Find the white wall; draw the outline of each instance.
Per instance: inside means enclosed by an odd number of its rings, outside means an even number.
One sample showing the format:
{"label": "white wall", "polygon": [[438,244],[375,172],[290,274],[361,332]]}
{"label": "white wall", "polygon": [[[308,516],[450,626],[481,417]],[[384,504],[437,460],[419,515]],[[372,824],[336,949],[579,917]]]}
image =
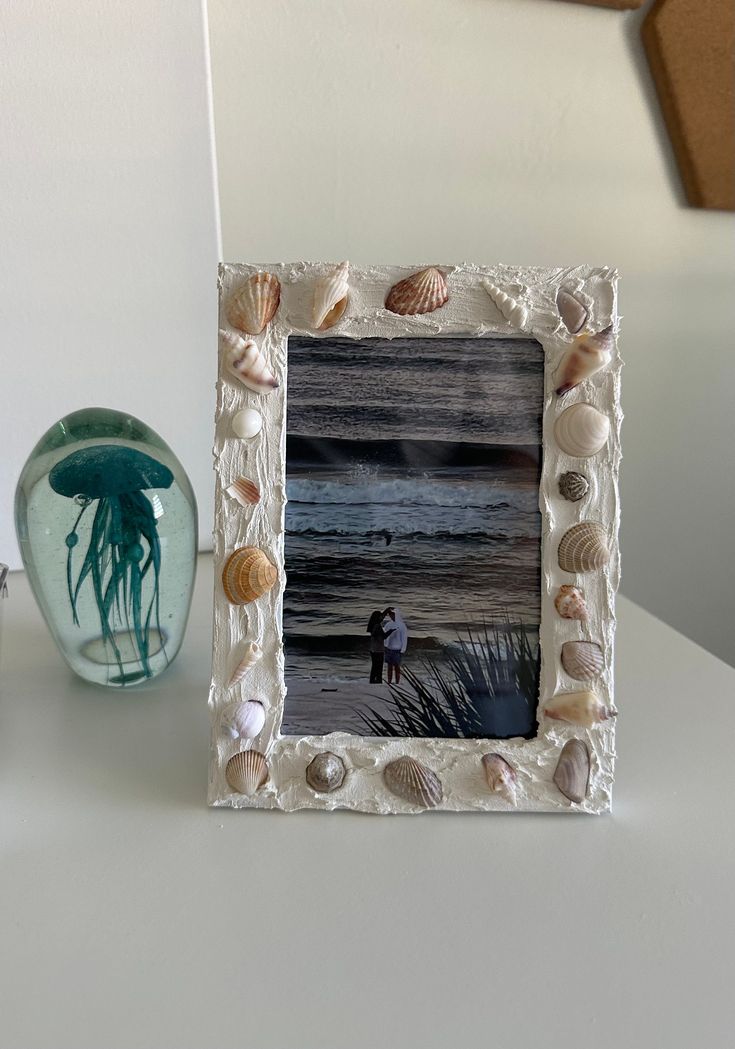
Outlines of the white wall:
{"label": "white wall", "polygon": [[13,489],[24,460],[41,434],[67,411],[96,403],[121,408],[143,418],[167,440],[184,464],[198,493],[203,541],[211,540],[212,443],[215,375],[217,241],[213,190],[204,23],[200,0],[129,0],[125,3],[46,0],[12,0],[0,9],[3,96],[0,170],[0,559],[19,566],[12,519]]}
{"label": "white wall", "polygon": [[624,357],[623,592],[729,661],[735,662],[735,420],[735,356],[733,290],[735,271],[735,215],[691,210],[685,205],[639,43],[640,15],[545,0],[274,0],[210,0],[209,9],[225,259],[232,260],[351,259],[357,262],[500,261],[539,264],[607,263],[620,269]]}

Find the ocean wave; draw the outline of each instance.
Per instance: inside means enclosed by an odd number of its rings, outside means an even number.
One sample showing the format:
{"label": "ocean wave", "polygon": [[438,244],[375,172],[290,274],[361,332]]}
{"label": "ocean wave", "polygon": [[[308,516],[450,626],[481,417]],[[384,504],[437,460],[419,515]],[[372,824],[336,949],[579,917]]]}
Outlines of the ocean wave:
{"label": "ocean wave", "polygon": [[360,468],[345,476],[344,481],[291,478],[287,479],[287,496],[289,503],[296,506],[343,505],[365,506],[379,504],[401,506],[492,509],[515,508],[526,511],[538,505],[538,492],[526,485],[515,488],[480,480],[469,482],[461,481],[437,480],[429,475],[413,478],[381,479],[379,471],[368,468]]}

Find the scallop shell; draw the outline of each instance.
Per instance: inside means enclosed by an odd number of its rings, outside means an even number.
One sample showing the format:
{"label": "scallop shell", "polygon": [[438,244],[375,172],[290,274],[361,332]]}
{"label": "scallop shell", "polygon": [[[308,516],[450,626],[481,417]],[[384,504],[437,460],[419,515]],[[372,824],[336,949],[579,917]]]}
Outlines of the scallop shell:
{"label": "scallop shell", "polygon": [[228,687],[233,687],[241,681],[249,670],[262,658],[263,652],[262,648],[255,642],[247,642],[242,656],[235,667],[228,683]]}
{"label": "scallop shell", "polygon": [[268,764],[264,754],[254,750],[246,750],[233,755],[227,763],[225,771],[226,781],[233,791],[244,795],[253,796],[268,779]]}
{"label": "scallop shell", "polygon": [[554,432],[556,441],[561,450],[571,456],[578,458],[587,458],[599,452],[607,442],[610,429],[610,422],[608,417],[589,404],[581,402],[572,405],[564,410],[555,421]]}
{"label": "scallop shell", "polygon": [[581,740],[574,738],[568,741],[562,749],[556,769],[553,776],[554,782],[562,794],[572,802],[581,803],[584,799],[588,790],[590,771],[590,758],[589,751],[585,743]]}
{"label": "scallop shell", "polygon": [[388,763],[383,770],[384,781],[389,790],[395,795],[412,804],[426,808],[432,808],[441,803],[443,796],[441,781],[433,771],[409,756],[403,756]]}
{"label": "scallop shell", "polygon": [[430,313],[444,305],[448,299],[446,279],[441,271],[433,267],[429,267],[411,275],[395,284],[390,290],[385,301],[385,308],[398,315],[413,315]]}
{"label": "scallop shell", "polygon": [[259,489],[255,483],[246,477],[240,477],[231,483],[226,489],[227,494],[229,495],[243,506],[254,505],[258,503],[260,499],[260,493]]}
{"label": "scallop shell", "polygon": [[558,553],[558,562],[561,569],[566,572],[575,573],[587,572],[601,568],[608,562],[610,556],[605,529],[598,523],[585,521],[574,526],[565,533],[560,543]]}
{"label": "scallop shell", "polygon": [[227,348],[225,356],[226,365],[230,372],[252,391],[261,394],[269,394],[280,385],[270,370],[262,353],[255,342],[224,330],[220,330],[220,338]]}
{"label": "scallop shell", "polygon": [[562,585],[555,599],[555,607],[562,618],[573,620],[585,621],[589,617],[583,592],[577,587],[570,585]]}
{"label": "scallop shell", "polygon": [[557,294],[556,303],[561,318],[567,329],[573,334],[579,333],[589,319],[589,312],[585,305],[574,295],[561,287]]}
{"label": "scallop shell", "polygon": [[267,272],[261,272],[253,275],[247,280],[230,296],[226,309],[227,319],[232,326],[250,335],[256,335],[261,333],[276,313],[280,300],[281,287],[278,278]]}
{"label": "scallop shell", "polygon": [[587,493],[589,489],[589,483],[586,477],[582,474],[573,471],[569,471],[562,474],[559,478],[558,485],[560,493],[566,500],[574,502],[581,500]]}
{"label": "scallop shell", "polygon": [[262,418],[260,414],[257,410],[250,408],[245,408],[236,413],[232,420],[231,425],[232,429],[236,436],[242,439],[250,439],[256,436],[260,431],[262,427]]}
{"label": "scallop shell", "polygon": [[482,762],[488,787],[491,791],[500,795],[512,805],[516,805],[516,791],[517,773],[511,764],[498,753],[489,753],[482,756]]}
{"label": "scallop shell", "polygon": [[565,353],[556,372],[556,394],[562,396],[610,363],[614,341],[612,325],[597,334],[584,333],[576,337]]}
{"label": "scallop shell", "polygon": [[318,330],[326,330],[334,326],[341,318],[345,311],[347,305],[349,289],[348,277],[349,273],[349,262],[345,261],[340,264],[332,273],[316,281],[314,291],[313,314],[313,326]]}
{"label": "scallop shell", "polygon": [[593,692],[583,691],[571,693],[563,693],[553,697],[545,704],[544,713],[548,718],[582,726],[587,728],[591,728],[603,721],[607,720],[611,715],[608,709]]}
{"label": "scallop shell", "polygon": [[248,700],[248,701],[230,704],[223,709],[220,724],[223,732],[231,738],[247,740],[255,738],[261,731],[265,723],[265,709],[262,703],[256,700]]}
{"label": "scallop shell", "polygon": [[260,549],[253,547],[243,547],[235,550],[228,558],[222,573],[222,582],[226,597],[232,604],[243,605],[255,600],[270,590],[275,583],[278,576],[277,569]]}
{"label": "scallop shell", "polygon": [[504,292],[498,287],[489,281],[484,281],[485,289],[495,305],[506,321],[513,326],[522,330],[526,328],[528,321],[528,311],[525,306]]}
{"label": "scallop shell", "polygon": [[343,760],[337,755],[328,751],[316,755],[308,765],[305,774],[308,785],[315,791],[321,793],[329,793],[339,788],[343,783],[346,772]]}
{"label": "scallop shell", "polygon": [[561,655],[561,662],[564,669],[569,676],[577,680],[590,680],[596,678],[601,672],[604,666],[604,658],[601,646],[597,642],[585,641],[569,641],[562,644]]}

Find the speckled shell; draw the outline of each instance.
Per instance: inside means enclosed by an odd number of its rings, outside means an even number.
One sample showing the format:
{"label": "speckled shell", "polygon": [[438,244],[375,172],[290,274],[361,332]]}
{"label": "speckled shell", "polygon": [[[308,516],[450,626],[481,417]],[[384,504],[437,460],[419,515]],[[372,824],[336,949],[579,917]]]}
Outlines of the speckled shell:
{"label": "speckled shell", "polygon": [[556,420],[554,428],[555,439],[560,449],[568,455],[578,458],[587,458],[596,454],[602,449],[608,440],[610,429],[610,419],[591,405],[580,401],[565,409]]}
{"label": "speckled shell", "polygon": [[575,738],[568,741],[562,749],[556,769],[553,776],[554,782],[562,794],[571,801],[577,803],[583,802],[588,790],[590,771],[590,756],[586,744],[581,740]]}
{"label": "speckled shell", "polygon": [[252,547],[243,547],[235,550],[229,557],[223,569],[222,579],[225,595],[232,604],[243,605],[255,600],[270,590],[276,582],[278,573],[275,567],[260,549]]}
{"label": "speckled shell", "polygon": [[385,308],[398,315],[414,315],[430,313],[444,305],[448,299],[448,293],[445,276],[441,271],[433,267],[429,267],[411,275],[394,285],[390,290],[385,301]]}
{"label": "speckled shell", "polygon": [[220,337],[225,347],[225,362],[229,371],[249,389],[258,394],[266,395],[278,388],[279,383],[267,365],[265,358],[255,342],[250,339],[246,339],[225,330],[220,330]]}
{"label": "speckled shell", "polygon": [[262,703],[256,700],[229,704],[223,709],[220,723],[223,733],[234,739],[240,739],[249,740],[255,738],[261,731],[265,723],[265,709]]}
{"label": "speckled shell", "polygon": [[308,785],[315,791],[321,793],[329,793],[339,788],[343,783],[346,772],[343,760],[337,755],[328,751],[316,755],[307,767],[305,775]]}
{"label": "speckled shell", "polygon": [[546,717],[589,728],[609,719],[610,714],[607,708],[593,692],[585,691],[570,693],[563,693],[555,696],[547,702],[544,708],[544,713]]}
{"label": "speckled shell", "polygon": [[598,643],[589,641],[569,641],[562,644],[561,655],[561,662],[564,669],[569,676],[577,680],[591,680],[599,676],[604,666],[604,659],[602,649]]}
{"label": "speckled shell", "polygon": [[586,572],[602,568],[609,561],[610,553],[607,543],[607,534],[599,523],[586,521],[574,526],[565,533],[560,543],[558,553],[558,564],[563,571],[574,573]]}
{"label": "speckled shell", "polygon": [[238,793],[250,796],[254,795],[266,782],[268,778],[268,764],[264,754],[254,750],[247,750],[238,753],[229,759],[225,771],[226,780],[231,789]]}
{"label": "speckled shell", "polygon": [[528,326],[528,311],[523,304],[511,297],[500,288],[489,281],[484,281],[484,288],[505,320],[514,327],[523,330]]}
{"label": "speckled shell", "polygon": [[226,307],[227,320],[234,328],[251,335],[260,334],[275,315],[280,301],[280,283],[277,277],[267,272],[261,272],[253,275],[235,290],[230,297]]}
{"label": "speckled shell", "polygon": [[247,642],[242,655],[239,659],[235,667],[228,683],[228,687],[233,687],[241,681],[249,670],[262,658],[263,652],[262,648],[255,642]]}
{"label": "speckled shell", "polygon": [[498,794],[511,804],[516,805],[516,793],[517,773],[511,764],[499,754],[495,753],[484,754],[482,760],[486,781],[490,790]]}
{"label": "speckled shell", "polygon": [[231,425],[233,433],[238,437],[242,439],[250,439],[256,436],[260,431],[262,427],[262,418],[260,414],[257,410],[250,408],[246,408],[237,412],[233,418]]}
{"label": "speckled shell", "polygon": [[555,375],[556,394],[562,396],[609,364],[611,359],[614,341],[612,326],[597,334],[584,333],[576,337],[565,353]]}
{"label": "speckled shell", "polygon": [[586,477],[582,474],[573,471],[569,471],[562,474],[559,478],[558,485],[561,496],[569,501],[574,502],[581,500],[587,493],[589,489],[589,483]]}
{"label": "speckled shell", "polygon": [[567,329],[573,334],[579,333],[588,320],[589,314],[585,305],[576,297],[564,288],[559,288],[556,299],[557,307],[561,318]]}
{"label": "speckled shell", "polygon": [[344,261],[330,274],[315,281],[313,309],[313,326],[318,330],[326,330],[332,327],[340,320],[344,313],[348,302],[349,284],[348,280],[349,270],[349,262]]}
{"label": "speckled shell", "polygon": [[231,483],[226,489],[227,494],[243,506],[256,505],[260,499],[260,493],[259,489],[255,483],[246,477],[240,477]]}
{"label": "speckled shell", "polygon": [[383,770],[383,778],[388,789],[395,795],[412,804],[426,808],[432,808],[441,803],[443,796],[441,781],[434,772],[416,760],[408,756],[403,756],[388,763]]}
{"label": "speckled shell", "polygon": [[588,616],[588,612],[583,592],[577,587],[570,585],[562,585],[555,599],[555,607],[562,618],[573,620],[585,621]]}

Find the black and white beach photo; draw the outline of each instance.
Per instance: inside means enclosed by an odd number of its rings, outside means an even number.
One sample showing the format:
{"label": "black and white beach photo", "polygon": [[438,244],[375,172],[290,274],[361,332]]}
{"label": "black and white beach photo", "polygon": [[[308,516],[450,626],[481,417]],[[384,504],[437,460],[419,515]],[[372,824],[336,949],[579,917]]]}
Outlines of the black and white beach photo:
{"label": "black and white beach photo", "polygon": [[538,507],[543,389],[543,351],[535,340],[498,338],[325,339],[291,338],[288,346],[287,493],[283,622],[287,694],[282,733],[319,735],[337,731],[376,736],[507,737],[535,735],[539,664],[541,518]]}

